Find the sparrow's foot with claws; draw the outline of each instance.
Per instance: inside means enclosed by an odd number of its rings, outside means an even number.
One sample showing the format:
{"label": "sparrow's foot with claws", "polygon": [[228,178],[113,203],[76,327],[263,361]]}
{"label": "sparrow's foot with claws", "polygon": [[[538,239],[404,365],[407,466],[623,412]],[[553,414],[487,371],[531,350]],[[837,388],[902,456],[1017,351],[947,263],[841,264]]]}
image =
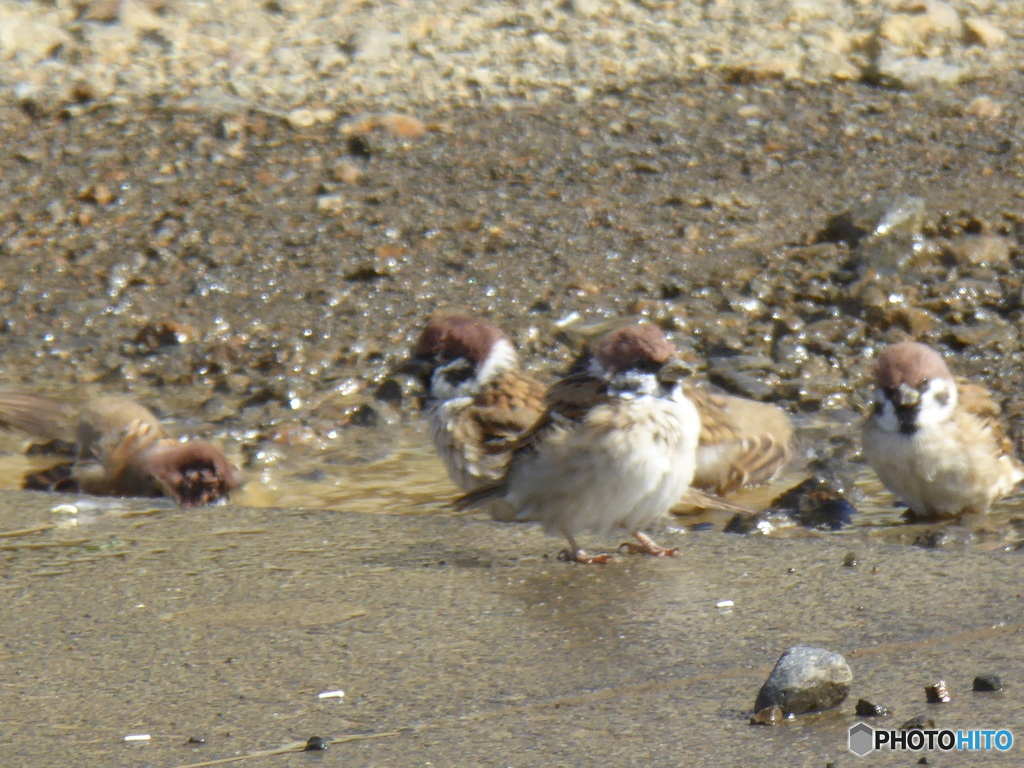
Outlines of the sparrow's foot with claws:
{"label": "sparrow's foot with claws", "polygon": [[581,547],[579,547],[571,536],[566,535],[567,540],[569,541],[570,547],[559,552],[559,559],[569,562],[574,562],[582,564],[604,564],[616,561],[614,556],[609,554],[591,555],[587,554]]}
{"label": "sparrow's foot with claws", "polygon": [[659,545],[644,533],[638,531],[633,533],[634,537],[641,543],[637,544],[630,542],[626,542],[620,546],[620,550],[624,550],[630,554],[644,554],[657,557],[676,556],[679,552],[678,548],[666,548]]}
{"label": "sparrow's foot with claws", "polygon": [[559,552],[559,559],[569,562],[574,562],[582,564],[607,564],[615,561],[614,555],[606,554],[591,555],[580,549],[574,550],[564,549]]}

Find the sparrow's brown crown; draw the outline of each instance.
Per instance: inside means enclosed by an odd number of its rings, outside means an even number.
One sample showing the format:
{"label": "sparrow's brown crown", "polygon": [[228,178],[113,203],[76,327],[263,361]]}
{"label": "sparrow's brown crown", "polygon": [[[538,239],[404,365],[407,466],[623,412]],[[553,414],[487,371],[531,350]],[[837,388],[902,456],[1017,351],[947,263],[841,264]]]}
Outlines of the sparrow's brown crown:
{"label": "sparrow's brown crown", "polygon": [[501,331],[495,326],[484,319],[457,313],[436,313],[430,317],[414,348],[414,356],[422,358],[437,358],[441,360],[452,360],[463,358],[478,364],[486,359],[496,342],[503,337]]}
{"label": "sparrow's brown crown", "polygon": [[878,386],[885,390],[895,390],[903,383],[916,389],[923,381],[944,378],[951,378],[948,368],[940,354],[926,345],[916,342],[908,341],[895,344],[887,348],[879,355],[876,366],[876,381]]}
{"label": "sparrow's brown crown", "polygon": [[598,363],[606,370],[613,372],[620,372],[632,369],[663,365],[676,355],[676,351],[658,327],[650,325],[632,325],[612,331],[601,340],[594,351],[594,355]]}

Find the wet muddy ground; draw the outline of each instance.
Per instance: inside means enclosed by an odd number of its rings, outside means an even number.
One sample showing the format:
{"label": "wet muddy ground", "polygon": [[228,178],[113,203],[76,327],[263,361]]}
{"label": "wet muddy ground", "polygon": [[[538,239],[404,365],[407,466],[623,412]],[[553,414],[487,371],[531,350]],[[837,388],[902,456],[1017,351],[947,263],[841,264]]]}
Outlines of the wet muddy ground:
{"label": "wet muddy ground", "polygon": [[[954,372],[977,377],[996,391],[1015,439],[1020,439],[1024,226],[1020,83],[991,81],[916,95],[853,84],[735,83],[710,75],[703,80],[654,83],[588,103],[459,110],[392,122],[342,115],[332,124],[301,128],[263,113],[181,112],[152,103],[128,108],[86,103],[50,116],[4,107],[0,224],[3,385],[80,401],[100,393],[127,393],[152,407],[180,433],[214,437],[239,460],[251,480],[245,503],[345,507],[343,499],[365,479],[430,486],[434,470],[406,473],[396,454],[425,452],[413,388],[387,373],[401,360],[425,315],[440,307],[462,307],[489,315],[510,332],[531,370],[553,378],[571,355],[574,326],[628,315],[662,324],[713,384],[742,395],[778,402],[799,419],[804,464],[860,482],[856,433],[869,390],[866,379],[876,347],[911,334],[950,353]],[[857,242],[863,231],[835,225],[832,218],[852,208],[855,226],[907,198],[922,206],[908,236],[877,253]],[[857,498],[870,523],[894,520],[890,500],[873,492]],[[2,436],[8,454],[24,451],[20,436]]]}
{"label": "wet muddy ground", "polygon": [[[757,689],[777,656],[792,642],[816,642],[865,657],[854,681],[910,717],[935,674],[967,679],[991,667],[1019,685],[1021,504],[1011,499],[977,530],[951,537],[957,552],[927,552],[860,461],[856,437],[874,349],[911,334],[944,350],[953,369],[993,388],[1017,446],[1024,428],[1021,367],[1024,352],[1023,84],[993,80],[915,95],[854,84],[737,83],[710,76],[703,80],[655,83],[577,104],[450,110],[385,127],[345,114],[331,124],[298,129],[274,115],[82,104],[53,116],[0,105],[0,335],[2,388],[38,391],[77,402],[101,393],[126,393],[154,408],[175,432],[217,439],[242,466],[249,482],[233,507],[184,512],[160,505],[80,503],[79,516],[49,511],[69,498],[3,492],[4,618],[8,695],[3,738],[10,764],[181,765],[273,748],[313,736],[378,735],[325,753],[327,764],[462,764],[585,764],[592,760],[680,764],[680,753],[706,755],[705,764],[741,764],[749,754],[783,754],[786,764],[820,765],[843,754],[849,711],[766,732],[745,724]],[[508,330],[531,370],[553,378],[571,356],[576,326],[628,315],[661,323],[714,387],[782,404],[798,419],[801,459],[778,487],[739,498],[755,506],[808,473],[837,474],[852,486],[858,527],[794,542],[725,535],[716,530],[667,534],[685,546],[682,560],[585,571],[553,560],[560,543],[529,529],[452,516],[452,489],[432,455],[410,383],[390,377],[427,313],[449,305],[486,313]],[[851,207],[860,220],[868,197],[923,197],[923,222],[881,255],[826,225]],[[1005,726],[1019,710],[1018,694],[989,700],[960,696],[950,711],[962,727]],[[20,435],[0,434],[4,488],[16,488],[26,466],[39,466]],[[245,765],[291,765],[314,755],[248,758]],[[868,569],[840,567],[851,546],[867,554]],[[153,732],[149,744],[120,744],[124,734]],[[325,705],[315,694],[339,687],[347,697]],[[726,597],[742,608],[725,618],[713,606]],[[757,612],[742,611],[744,589]]]}
{"label": "wet muddy ground", "polygon": [[[235,759],[240,766],[377,765],[757,765],[766,758],[790,766],[853,765],[845,740],[858,697],[889,707],[892,716],[872,723],[893,728],[920,714],[947,728],[1010,728],[1019,737],[1022,621],[1019,554],[934,551],[873,543],[850,533],[804,541],[741,537],[716,533],[664,534],[682,556],[663,560],[630,557],[603,569],[576,567],[553,557],[559,543],[533,528],[438,516],[401,518],[402,507],[385,507],[383,515],[225,507],[187,511],[132,502],[82,508],[74,527],[39,494],[6,493],[4,521],[22,535],[0,538],[4,685],[0,753],[7,766],[205,766]],[[817,644],[843,652],[855,673],[848,700],[837,709],[770,728],[748,725],[757,691],[781,651],[793,644]],[[1004,754],[931,755],[935,765],[1009,765]],[[947,705],[927,705],[923,686],[944,677],[954,699]],[[971,693],[972,678],[985,673],[1000,675],[1006,690],[992,695]],[[320,755],[298,752],[313,735],[334,742]],[[918,754],[892,755],[882,764],[915,765]],[[59,525],[45,533],[26,533],[41,520]]]}

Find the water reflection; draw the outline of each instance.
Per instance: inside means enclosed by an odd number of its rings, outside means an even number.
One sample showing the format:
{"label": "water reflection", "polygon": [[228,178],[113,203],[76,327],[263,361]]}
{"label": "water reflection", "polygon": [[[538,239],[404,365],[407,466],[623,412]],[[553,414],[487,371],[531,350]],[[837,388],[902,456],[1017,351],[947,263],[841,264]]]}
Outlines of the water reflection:
{"label": "water reflection", "polygon": [[[263,508],[312,509],[387,515],[455,515],[451,504],[457,493],[423,433],[409,431],[383,459],[365,462],[340,461],[329,451],[297,456],[259,471],[247,470],[245,486],[231,498],[234,504]],[[879,538],[895,543],[928,546],[966,546],[979,549],[1001,549],[1016,545],[1021,539],[1024,505],[1020,498],[1005,500],[983,518],[962,520],[955,524],[908,524],[902,519],[903,508],[894,506],[891,496],[867,467],[848,474],[857,511],[851,527],[838,533],[825,533],[794,526],[773,531],[772,537],[838,536]],[[53,465],[54,457],[25,455],[24,448],[7,439],[0,457],[0,489],[18,489],[24,475]],[[766,486],[749,489],[730,497],[730,502],[754,510],[766,509],[777,495],[806,478],[808,474],[794,469]],[[723,530],[735,512],[729,510],[690,510],[678,507],[668,526],[683,532],[708,527]],[[54,495],[54,505],[79,500],[80,495]]]}

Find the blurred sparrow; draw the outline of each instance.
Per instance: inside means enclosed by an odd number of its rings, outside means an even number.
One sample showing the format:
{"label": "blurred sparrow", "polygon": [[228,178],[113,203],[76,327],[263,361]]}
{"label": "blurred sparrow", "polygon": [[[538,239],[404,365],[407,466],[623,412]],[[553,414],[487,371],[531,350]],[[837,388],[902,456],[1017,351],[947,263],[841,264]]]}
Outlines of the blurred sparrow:
{"label": "blurred sparrow", "polygon": [[552,386],[546,395],[546,409],[540,420],[518,441],[503,479],[461,498],[457,505],[464,508],[499,498],[515,511],[516,519],[539,521],[548,533],[561,533],[569,542],[568,559],[583,563],[609,562],[610,555],[587,555],[575,539],[582,532],[606,533],[617,527],[630,531],[640,543],[626,545],[630,551],[659,556],[676,554],[676,550],[661,548],[642,531],[660,520],[684,493],[693,477],[700,424],[695,406],[683,395],[680,380],[688,370],[675,358],[675,350],[656,326],[636,325],[615,330],[599,341],[585,371],[571,374]]}
{"label": "blurred sparrow", "polygon": [[[238,471],[218,448],[203,440],[181,442],[167,437],[155,415],[139,404],[123,397],[101,397],[87,403],[79,415],[75,437],[75,461],[29,476],[26,485],[34,489],[73,490],[98,495],[133,496],[168,496],[181,506],[200,506],[225,499],[241,485]],[[72,409],[60,402],[36,395],[0,393],[0,425],[12,426],[40,436],[53,438],[66,435],[72,421]]]}
{"label": "blurred sparrow", "polygon": [[984,387],[964,381],[954,381],[939,353],[918,342],[902,342],[886,348],[877,360],[874,411],[863,428],[862,441],[865,456],[887,489],[909,506],[914,515],[925,518],[949,517],[969,512],[985,513],[995,501],[1009,494],[1024,477],[1024,467],[1014,458],[1012,445],[997,421],[1000,410]]}
{"label": "blurred sparrow", "polygon": [[429,412],[431,438],[452,482],[464,492],[476,490],[497,480],[503,475],[515,442],[543,413],[544,386],[519,370],[516,352],[497,327],[483,319],[455,313],[439,313],[430,317],[413,350],[412,365],[420,374],[427,392],[426,407]]}
{"label": "blurred sparrow", "polygon": [[[746,487],[770,482],[792,458],[793,426],[788,416],[779,406],[724,394],[713,393],[688,381],[684,385],[684,393],[697,409],[701,422],[695,472],[691,487],[684,496],[684,505],[743,509],[724,503],[719,497]],[[569,374],[585,371],[593,357],[592,346],[593,330],[610,325],[606,322],[584,329],[577,329],[566,343],[581,345],[583,350],[570,367]],[[621,321],[612,321],[620,327]]]}
{"label": "blurred sparrow", "polygon": [[730,493],[743,487],[765,483],[773,479],[791,459],[793,429],[790,419],[782,409],[774,405],[732,396],[712,393],[698,387],[685,387],[685,395],[696,405],[701,421],[701,428],[693,486],[720,495]]}

